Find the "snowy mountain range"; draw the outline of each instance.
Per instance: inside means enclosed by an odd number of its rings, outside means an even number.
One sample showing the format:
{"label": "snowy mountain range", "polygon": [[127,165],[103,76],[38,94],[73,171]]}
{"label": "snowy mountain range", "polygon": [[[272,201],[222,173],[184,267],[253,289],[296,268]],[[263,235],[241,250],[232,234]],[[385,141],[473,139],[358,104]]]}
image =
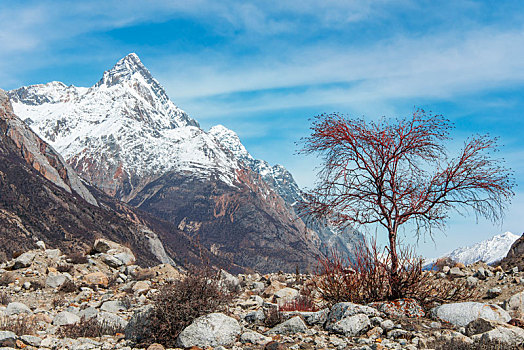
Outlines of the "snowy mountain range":
{"label": "snowy mountain range", "polygon": [[[512,245],[520,236],[514,234],[510,232],[506,232],[501,234],[493,236],[493,237],[470,246],[457,248],[441,257],[448,257],[457,262],[463,263],[466,265],[474,263],[478,261],[482,261],[488,264],[492,264],[503,259],[508,253]],[[427,265],[434,263],[438,258],[427,260]]]}
{"label": "snowy mountain range", "polygon": [[[38,134],[56,149],[80,176],[110,195],[171,222],[186,232],[199,237],[208,247],[239,264],[268,267],[272,265],[268,258],[289,260],[281,264],[288,266],[303,261],[311,265],[319,255],[333,247],[349,255],[356,241],[361,240],[361,235],[351,230],[340,232],[329,226],[317,222],[306,225],[293,209],[294,204],[302,198],[302,192],[289,172],[281,165],[270,166],[267,162],[252,157],[234,132],[220,125],[213,127],[207,132],[200,128],[199,124],[171,101],[162,87],[142,63],[136,54],[129,54],[104,74],[96,84],[89,88],[70,86],[57,82],[24,87],[8,92],[15,112],[22,119]],[[250,247],[255,257],[248,262],[247,252],[241,257],[237,256],[241,247]],[[298,252],[296,256],[280,257],[285,246]]]}

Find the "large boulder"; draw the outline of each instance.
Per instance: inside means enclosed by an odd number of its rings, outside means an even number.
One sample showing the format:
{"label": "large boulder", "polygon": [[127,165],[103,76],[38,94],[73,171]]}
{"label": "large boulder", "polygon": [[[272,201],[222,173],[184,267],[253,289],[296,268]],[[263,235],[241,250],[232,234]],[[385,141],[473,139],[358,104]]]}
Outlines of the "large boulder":
{"label": "large boulder", "polygon": [[134,342],[139,343],[145,339],[148,335],[147,333],[151,323],[151,316],[153,315],[154,309],[152,305],[147,305],[135,311],[125,328],[125,338]]}
{"label": "large boulder", "polygon": [[489,343],[490,342],[498,342],[508,346],[524,346],[524,329],[507,324],[481,319],[474,321],[467,325],[466,330],[467,334],[470,335],[473,340]]}
{"label": "large boulder", "polygon": [[203,348],[207,347],[230,346],[234,344],[241,332],[241,328],[237,320],[221,313],[213,313],[198,318],[190,325],[183,330],[179,335],[177,340],[178,346],[185,348],[189,348],[194,346]]}
{"label": "large boulder", "polygon": [[338,322],[347,317],[352,316],[359,314],[363,314],[369,316],[379,316],[380,314],[378,310],[374,308],[369,306],[365,306],[348,302],[342,302],[334,305],[331,309],[327,317],[326,325],[325,327],[329,330],[330,326]]}
{"label": "large boulder", "polygon": [[419,303],[415,300],[410,298],[405,298],[392,301],[376,302],[367,305],[375,308],[391,317],[424,317],[425,313],[423,309]]}
{"label": "large boulder", "polygon": [[16,258],[14,262],[13,269],[17,269],[29,267],[32,263],[37,253],[33,251],[29,251],[22,254]]}
{"label": "large boulder", "polygon": [[328,317],[330,310],[327,308],[316,312],[310,311],[298,311],[284,312],[284,316],[287,317],[300,316],[304,320],[306,324],[310,326],[317,325],[323,325],[326,321]]}
{"label": "large boulder", "polygon": [[69,325],[74,324],[80,321],[80,317],[70,312],[66,311],[63,311],[59,313],[53,318],[52,324],[56,326]]}
{"label": "large boulder", "polygon": [[[96,240],[92,249],[96,252],[107,254],[103,256],[103,261],[107,264],[112,267],[117,267],[123,265],[132,265],[136,262],[136,258],[130,248],[126,247],[115,242],[110,241],[106,239],[101,238]],[[112,259],[107,257],[108,254]]]}
{"label": "large boulder", "polygon": [[520,317],[524,316],[524,291],[523,291],[513,295],[510,299],[505,302],[505,309],[510,312],[513,312],[515,317]]}
{"label": "large boulder", "polygon": [[99,286],[106,287],[108,286],[109,282],[108,276],[104,273],[100,271],[90,273],[84,276],[84,282],[89,285],[95,285]]}
{"label": "large boulder", "polygon": [[356,315],[345,317],[338,321],[329,325],[326,329],[329,331],[340,334],[342,334],[347,337],[353,337],[361,335],[369,329],[371,325],[371,323],[368,316],[364,314],[356,314]]}
{"label": "large boulder", "polygon": [[274,327],[267,332],[268,335],[280,334],[289,335],[299,333],[304,333],[308,329],[304,321],[298,316],[296,316]]}
{"label": "large boulder", "polygon": [[18,302],[12,302],[7,305],[6,311],[5,309],[5,314],[9,316],[11,315],[28,314],[32,314],[32,312],[28,306],[22,303]]}
{"label": "large boulder", "polygon": [[5,347],[10,347],[14,348],[16,346],[16,342],[17,338],[16,334],[10,331],[0,331],[0,346]]}
{"label": "large boulder", "polygon": [[70,279],[65,275],[61,273],[57,272],[51,272],[48,276],[45,282],[46,286],[50,288],[57,288],[61,286],[67,281]]}
{"label": "large boulder", "polygon": [[431,316],[453,324],[457,326],[465,326],[476,319],[481,318],[488,320],[506,323],[511,319],[510,315],[504,310],[497,305],[474,302],[464,302],[460,303],[445,304],[434,308],[430,311]]}

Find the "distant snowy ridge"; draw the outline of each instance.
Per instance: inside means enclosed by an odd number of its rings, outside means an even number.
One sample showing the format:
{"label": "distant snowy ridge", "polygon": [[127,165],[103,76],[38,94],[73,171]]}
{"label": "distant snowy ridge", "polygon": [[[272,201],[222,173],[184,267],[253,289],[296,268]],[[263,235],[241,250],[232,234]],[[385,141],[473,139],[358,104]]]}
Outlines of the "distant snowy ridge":
{"label": "distant snowy ridge", "polygon": [[[512,245],[520,236],[514,234],[510,232],[506,232],[501,234],[493,236],[493,237],[470,246],[457,248],[451,252],[444,255],[440,258],[448,257],[457,262],[460,262],[466,265],[476,263],[474,262],[482,261],[488,264],[492,264],[502,259],[506,256]],[[438,258],[434,258],[432,259],[426,260],[426,266],[433,264]]]}

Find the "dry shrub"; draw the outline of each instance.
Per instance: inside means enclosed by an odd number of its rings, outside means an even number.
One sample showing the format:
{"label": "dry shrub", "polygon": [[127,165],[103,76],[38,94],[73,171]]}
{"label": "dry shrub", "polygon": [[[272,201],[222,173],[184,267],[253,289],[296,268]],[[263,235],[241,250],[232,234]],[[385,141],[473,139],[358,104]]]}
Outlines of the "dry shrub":
{"label": "dry shrub", "polygon": [[15,282],[16,278],[13,272],[4,272],[0,277],[0,286],[7,286],[10,284]]}
{"label": "dry shrub", "polygon": [[411,248],[399,245],[398,251],[399,267],[397,281],[393,280],[391,268],[391,259],[388,249],[379,250],[374,239],[369,244],[365,242],[361,243],[355,251],[354,259],[345,259],[335,252],[332,252],[331,257],[320,259],[320,263],[315,281],[315,287],[321,298],[329,304],[345,301],[363,304],[373,302],[393,299],[392,287],[394,282],[400,298],[412,298],[418,300],[424,307],[428,308],[437,303],[460,301],[478,297],[478,290],[466,287],[466,282],[462,280],[436,280],[431,272],[423,271],[423,260],[415,255]]}
{"label": "dry shrub", "polygon": [[66,300],[64,295],[63,294],[62,292],[54,297],[51,303],[52,303],[53,308],[55,308],[55,309],[62,306],[66,304]]}
{"label": "dry shrub", "polygon": [[271,328],[283,322],[284,320],[283,314],[280,308],[276,307],[268,307],[270,308],[265,308],[263,309],[264,315],[264,325],[267,327]]}
{"label": "dry shrub", "polygon": [[73,266],[72,264],[66,263],[58,263],[56,267],[57,271],[62,272],[60,273],[69,272],[72,270]]}
{"label": "dry shrub", "polygon": [[168,283],[159,288],[159,292],[155,297],[153,301],[153,311],[150,320],[149,330],[144,329],[144,333],[140,338],[144,344],[157,342],[169,347],[173,347],[180,332],[189,325],[198,317],[211,313],[225,310],[227,303],[231,301],[233,297],[232,293],[221,288],[219,274],[209,268],[203,269],[193,269],[191,273],[181,280],[176,280]]}
{"label": "dry shrub", "polygon": [[10,331],[14,333],[19,336],[26,335],[32,335],[36,333],[38,327],[37,323],[33,317],[25,314],[22,314],[14,317],[0,316],[0,330],[5,331]]}
{"label": "dry shrub", "polygon": [[280,311],[304,311],[308,312],[313,311],[318,311],[318,309],[310,296],[300,295],[299,297],[291,301],[284,302],[279,306]]}
{"label": "dry shrub", "polygon": [[124,329],[120,326],[111,322],[105,321],[106,320],[101,321],[94,317],[87,319],[84,317],[82,317],[79,322],[69,325],[64,325],[59,328],[58,334],[60,337],[75,338],[86,337],[93,338],[100,337],[104,335],[109,335],[113,336],[118,333],[123,333]]}
{"label": "dry shrub", "polygon": [[3,305],[7,306],[11,301],[11,297],[8,293],[4,292],[0,292],[0,305]]}
{"label": "dry shrub", "polygon": [[86,264],[88,261],[88,257],[82,252],[77,251],[68,255],[66,260],[71,263],[74,264]]}
{"label": "dry shrub", "polygon": [[58,289],[59,292],[68,293],[72,293],[78,291],[78,288],[73,281],[69,280],[66,280]]}

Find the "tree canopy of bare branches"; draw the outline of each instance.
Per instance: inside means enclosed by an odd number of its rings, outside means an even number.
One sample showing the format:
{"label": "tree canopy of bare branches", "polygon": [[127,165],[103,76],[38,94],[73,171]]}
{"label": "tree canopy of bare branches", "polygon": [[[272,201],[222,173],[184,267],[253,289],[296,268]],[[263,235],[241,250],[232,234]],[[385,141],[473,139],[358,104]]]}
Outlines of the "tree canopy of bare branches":
{"label": "tree canopy of bare branches", "polygon": [[448,218],[451,210],[483,216],[494,221],[501,219],[504,211],[514,194],[512,190],[514,183],[511,170],[505,167],[502,160],[493,156],[493,152],[497,151],[497,140],[486,135],[473,136],[467,139],[456,157],[449,156],[444,144],[449,138],[449,133],[453,126],[446,118],[419,109],[406,119],[382,119],[376,122],[359,119],[351,119],[339,114],[324,114],[314,118],[311,135],[304,139],[301,153],[321,155],[323,160],[316,187],[306,196],[306,201],[301,204],[302,212],[314,217],[329,218],[338,226],[376,224],[384,227],[388,234],[393,276],[398,269],[396,250],[398,228],[408,222],[414,223],[418,234],[442,227]]}

